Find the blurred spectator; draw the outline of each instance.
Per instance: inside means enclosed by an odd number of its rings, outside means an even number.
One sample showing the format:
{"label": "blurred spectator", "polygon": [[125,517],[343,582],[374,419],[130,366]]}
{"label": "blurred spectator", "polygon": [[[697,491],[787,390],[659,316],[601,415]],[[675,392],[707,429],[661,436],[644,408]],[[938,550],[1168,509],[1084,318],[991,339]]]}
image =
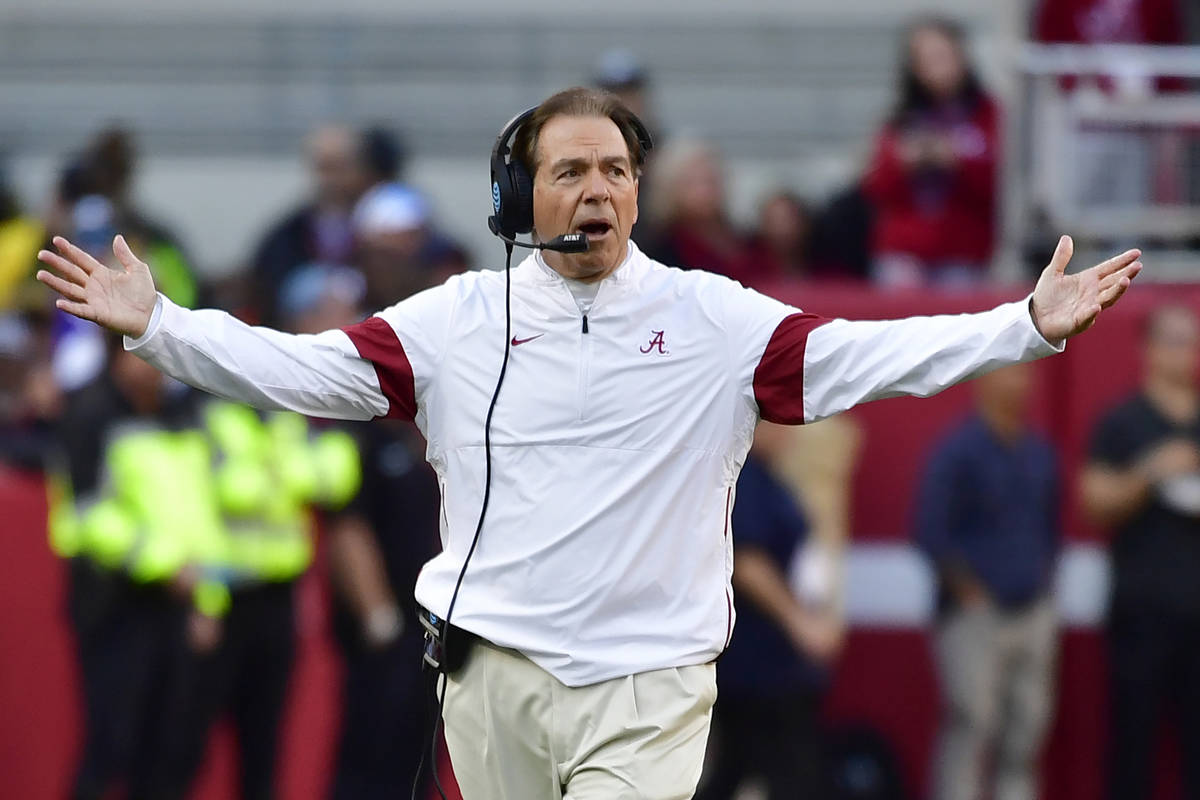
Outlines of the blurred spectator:
{"label": "blurred spectator", "polygon": [[[593,79],[595,85],[616,95],[644,124],[655,142],[657,148],[649,153],[639,183],[639,199],[643,209],[651,206],[655,183],[652,164],[664,142],[664,134],[652,103],[649,73],[644,63],[628,48],[618,47],[604,51],[595,65]],[[632,239],[638,242],[649,237],[649,223],[644,219],[638,219],[631,232]]]}
{"label": "blurred spectator", "polygon": [[866,279],[870,273],[872,228],[874,224],[874,208],[861,183],[856,183],[836,193],[821,210],[815,221],[812,243],[812,261],[824,272],[854,279]]}
{"label": "blurred spectator", "polygon": [[436,261],[441,243],[436,240],[431,228],[428,205],[422,196],[412,189],[397,183],[384,183],[375,187],[364,195],[354,210],[353,221],[357,244],[357,262],[366,277],[367,292],[366,307],[372,309],[384,308],[420,290],[445,280],[451,273]]}
{"label": "blurred spectator", "polygon": [[759,283],[785,279],[800,279],[813,277],[811,250],[813,227],[812,213],[805,202],[790,192],[778,191],[767,196],[760,208],[757,230],[752,240],[750,257],[756,265]]}
{"label": "blurred spectator", "polygon": [[174,700],[186,695],[186,592],[173,591],[190,557],[212,544],[219,522],[204,490],[187,479],[185,451],[176,443],[174,431],[190,417],[187,400],[168,393],[164,375],[121,347],[120,337],[110,337],[108,368],[70,399],[59,433],[67,475],[51,473],[50,535],[53,550],[70,560],[69,610],[76,637],[86,720],[84,739],[71,796],[78,799],[107,797],[116,786],[124,786],[130,798],[174,797],[175,776],[171,774],[164,749],[175,733]]}
{"label": "blurred spectator", "polygon": [[314,131],[307,143],[308,162],[312,181],[312,196],[271,228],[260,243],[253,259],[256,305],[263,322],[278,325],[277,292],[292,270],[309,263],[351,264],[354,256],[354,231],[351,218],[355,205],[367,190],[381,181],[394,180],[402,166],[402,150],[383,129],[374,128],[360,134],[345,126],[328,126]]}
{"label": "blurred spectator", "polygon": [[604,52],[597,62],[594,73],[594,82],[597,87],[615,94],[643,123],[653,136],[658,132],[657,120],[649,101],[649,77],[647,69],[640,59],[631,51],[625,48],[613,48]]}
{"label": "blurred spectator", "polygon": [[[83,158],[84,175],[80,176],[88,194],[95,194],[109,201],[112,227],[122,233],[132,246],[138,249],[154,275],[156,286],[174,301],[187,307],[194,307],[197,295],[197,279],[178,237],[160,222],[148,216],[133,204],[131,186],[137,163],[137,153],[132,135],[128,130],[118,127],[110,127],[99,132],[86,149]],[[102,244],[105,250],[110,252],[112,237]]]}
{"label": "blurred spectator", "polygon": [[206,751],[206,739],[214,721],[225,712],[232,718],[238,750],[238,797],[248,800],[278,797],[277,772],[281,726],[295,654],[295,584],[312,563],[314,549],[310,508],[341,509],[358,492],[361,480],[358,451],[353,439],[340,430],[316,431],[300,414],[281,412],[262,414],[249,407],[214,399],[202,407],[202,425],[215,498],[224,537],[219,556],[200,565],[204,574],[221,579],[231,595],[227,613],[220,619],[195,615],[188,621],[207,647],[197,650],[196,686],[176,724],[181,731],[168,761],[174,774],[190,784]]}
{"label": "blurred spectator", "polygon": [[864,184],[867,196],[875,205],[876,220],[873,241],[875,281],[884,286],[971,286],[984,280],[993,249],[997,208],[998,109],[983,89],[967,57],[963,33],[957,24],[945,19],[931,18],[914,23],[905,33],[898,104],[877,140],[874,157]]}
{"label": "blurred spectator", "polygon": [[646,253],[665,264],[716,272],[746,283],[754,283],[766,274],[754,260],[744,237],[737,231],[728,217],[723,169],[717,153],[709,144],[696,140],[674,140],[663,148],[656,157],[653,176],[656,192],[648,209],[654,234],[651,240],[645,243]]}
{"label": "blurred spectator", "polygon": [[[1022,364],[985,375],[975,382],[976,412],[937,446],[925,473],[918,504],[916,540],[931,560],[939,579],[936,654],[942,684],[943,714],[935,767],[935,799],[970,800],[988,795],[1003,800],[1034,800],[1038,795],[1036,766],[1054,702],[1053,681],[1058,635],[1050,586],[1059,545],[1057,465],[1051,443],[1029,429],[1028,418],[1033,388],[1031,367]],[[985,780],[986,764],[993,766],[994,776]]]}
{"label": "blurred spectator", "polygon": [[819,727],[820,704],[828,681],[827,665],[840,648],[842,628],[828,608],[801,601],[792,591],[789,573],[809,531],[805,516],[777,473],[776,463],[783,457],[789,443],[789,428],[765,422],[758,425],[753,448],[740,475],[732,517],[734,552],[734,587],[738,598],[736,627],[718,668],[718,697],[712,719],[719,741],[714,770],[697,795],[700,800],[735,798],[739,785],[747,778],[761,778],[766,784],[768,800],[825,796]]}
{"label": "blurred spectator", "polygon": [[1147,319],[1144,338],[1144,375],[1141,391],[1106,414],[1093,433],[1089,462],[1082,473],[1081,494],[1084,509],[1094,521],[1112,530],[1113,587],[1110,601],[1108,634],[1111,677],[1111,714],[1109,759],[1109,796],[1117,800],[1152,796],[1158,726],[1166,711],[1176,716],[1180,736],[1185,798],[1200,797],[1200,579],[1200,400],[1196,378],[1200,359],[1200,321],[1190,308],[1166,305]]}
{"label": "blurred spectator", "polygon": [[45,238],[44,227],[34,218],[23,214],[14,193],[8,184],[6,175],[0,172],[0,315],[17,305],[19,289],[30,281],[36,266],[36,253]]}
{"label": "blurred spectator", "polygon": [[280,290],[280,309],[290,330],[299,333],[317,333],[352,324],[362,320],[362,305],[366,295],[366,281],[362,274],[353,268],[333,265],[306,265],[294,271]]}

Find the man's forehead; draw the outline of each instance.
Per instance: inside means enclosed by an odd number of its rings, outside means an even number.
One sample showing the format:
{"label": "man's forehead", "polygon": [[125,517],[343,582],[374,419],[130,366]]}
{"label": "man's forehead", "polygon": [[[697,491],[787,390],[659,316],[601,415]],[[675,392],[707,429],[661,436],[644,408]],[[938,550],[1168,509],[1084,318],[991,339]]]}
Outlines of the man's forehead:
{"label": "man's forehead", "polygon": [[547,163],[566,158],[589,157],[597,150],[601,158],[614,157],[628,158],[629,154],[627,145],[617,125],[609,117],[593,116],[562,116],[551,117],[543,126],[538,137],[539,161]]}

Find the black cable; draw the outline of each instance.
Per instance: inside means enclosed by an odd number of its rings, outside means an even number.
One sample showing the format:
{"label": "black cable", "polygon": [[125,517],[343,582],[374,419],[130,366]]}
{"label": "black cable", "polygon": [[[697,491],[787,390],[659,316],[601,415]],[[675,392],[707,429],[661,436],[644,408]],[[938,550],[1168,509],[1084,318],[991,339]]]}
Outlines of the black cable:
{"label": "black cable", "polygon": [[[511,260],[514,247],[512,243],[506,243],[505,280],[505,339],[503,360],[485,419],[484,441],[485,445],[485,485],[481,509],[471,545],[458,575],[453,594],[444,619],[443,659],[450,633],[450,622],[468,565],[478,544],[490,498],[492,467],[490,436],[493,415],[505,376],[511,348]],[[417,795],[426,754],[430,755],[432,776],[441,800],[447,800],[438,772],[437,753],[437,735],[443,718],[446,684],[444,676],[439,690],[435,681],[434,694],[437,698],[437,707],[428,744],[422,751],[413,786],[411,800],[420,800]]]}

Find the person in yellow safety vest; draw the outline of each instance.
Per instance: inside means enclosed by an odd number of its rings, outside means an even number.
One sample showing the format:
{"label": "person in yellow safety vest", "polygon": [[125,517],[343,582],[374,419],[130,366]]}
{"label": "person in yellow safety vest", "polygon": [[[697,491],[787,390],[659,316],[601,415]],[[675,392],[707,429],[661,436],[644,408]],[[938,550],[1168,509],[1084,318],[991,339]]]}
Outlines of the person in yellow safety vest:
{"label": "person in yellow safety vest", "polygon": [[232,591],[232,607],[221,623],[220,642],[202,660],[191,720],[180,727],[197,737],[180,745],[172,771],[190,782],[205,751],[207,733],[218,714],[228,710],[234,723],[238,748],[240,796],[246,800],[275,797],[276,756],[280,722],[294,655],[293,586],[312,563],[314,550],[312,508],[338,509],[353,500],[361,484],[361,464],[357,446],[351,435],[340,429],[317,430],[303,417],[290,413],[260,413],[248,407],[221,401],[205,403],[200,415],[210,450],[210,468],[225,541],[219,551],[221,560],[200,565],[200,575],[221,575]]}
{"label": "person in yellow safety vest", "polygon": [[185,428],[193,413],[187,397],[169,394],[161,375],[124,350],[115,336],[109,343],[107,369],[69,398],[57,437],[66,470],[50,472],[50,547],[68,561],[70,616],[75,629],[86,718],[84,741],[71,795],[79,800],[101,797],[123,783],[130,798],[169,797],[177,781],[167,770],[164,756],[178,720],[173,712],[188,694],[194,648],[188,640],[187,618],[198,611],[217,616],[228,611],[228,590],[218,582],[192,579],[189,564],[217,560],[226,540],[215,497],[207,439],[201,431]]}

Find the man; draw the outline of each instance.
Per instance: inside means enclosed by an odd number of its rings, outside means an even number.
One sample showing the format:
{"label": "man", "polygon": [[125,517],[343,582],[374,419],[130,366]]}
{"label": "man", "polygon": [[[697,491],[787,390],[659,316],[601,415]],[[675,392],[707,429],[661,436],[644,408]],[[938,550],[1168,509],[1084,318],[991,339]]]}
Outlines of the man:
{"label": "man", "polygon": [[1200,322],[1192,309],[1165,305],[1148,318],[1143,345],[1145,372],[1141,390],[1102,418],[1093,436],[1089,462],[1081,477],[1081,497],[1084,509],[1094,521],[1112,530],[1113,589],[1110,600],[1108,634],[1111,687],[1109,796],[1116,800],[1151,796],[1159,719],[1168,708],[1178,716],[1185,797],[1200,798],[1200,579],[1200,395],[1197,391],[1197,370],[1200,363]]}
{"label": "man", "polygon": [[[219,311],[186,312],[158,296],[144,266],[119,237],[113,245],[127,269],[110,272],[62,238],[38,256],[60,274],[39,270],[39,279],[64,294],[58,306],[127,334],[130,349],[190,383],[260,405],[346,418],[414,418],[429,442],[427,453],[441,484],[443,552],[422,568],[416,600],[441,619],[457,596],[451,623],[478,637],[464,666],[446,679],[445,736],[466,798],[689,798],[698,779],[716,687],[713,660],[727,644],[733,627],[729,517],[735,482],[759,418],[795,424],[828,416],[867,400],[900,394],[926,394],[998,366],[1051,354],[1120,297],[1141,267],[1133,250],[1078,275],[1064,275],[1072,246],[1066,236],[1030,299],[977,315],[873,322],[824,321],[708,273],[671,270],[647,259],[628,238],[637,216],[638,173],[643,149],[633,115],[608,93],[572,88],[544,101],[515,135],[514,154],[532,177],[530,216],[539,241],[573,233],[587,238],[587,252],[535,254],[512,271],[511,331],[506,326],[505,275],[487,271],[457,276],[350,328],[304,338],[246,326]],[[484,427],[502,356],[512,349],[487,440]],[[485,487],[490,486],[485,526],[475,539]],[[456,594],[468,550],[473,557]]]}
{"label": "man", "polygon": [[747,776],[764,780],[768,800],[823,797],[828,793],[823,781],[819,719],[821,701],[828,682],[827,666],[839,650],[842,630],[830,607],[798,599],[791,589],[788,574],[810,528],[802,510],[776,473],[790,443],[790,429],[764,421],[757,427],[754,443],[738,481],[732,525],[736,533],[733,585],[742,600],[737,628],[723,657],[718,675],[719,701],[714,708],[714,720],[721,745],[714,772],[698,796],[704,800],[729,800]]}
{"label": "man", "polygon": [[[1035,766],[1053,706],[1053,678],[1057,633],[1050,589],[1058,547],[1059,496],[1054,452],[1048,441],[1029,430],[1027,419],[1033,386],[1030,366],[1017,365],[982,376],[976,383],[976,411],[938,445],[927,468],[918,503],[916,540],[930,559],[939,578],[939,616],[934,640],[943,693],[943,718],[934,772],[938,800],[969,800],[990,794],[1000,800],[1033,800],[1038,795]],[[984,765],[994,764],[993,791],[985,791]]]}

